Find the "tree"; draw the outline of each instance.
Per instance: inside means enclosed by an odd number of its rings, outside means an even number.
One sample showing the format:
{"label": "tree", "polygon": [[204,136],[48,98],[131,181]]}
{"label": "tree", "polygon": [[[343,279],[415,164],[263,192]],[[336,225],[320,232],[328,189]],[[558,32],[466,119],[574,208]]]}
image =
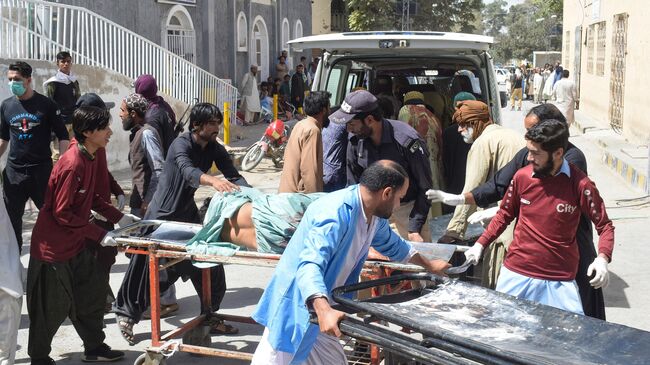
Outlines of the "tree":
{"label": "tree", "polygon": [[489,36],[496,37],[503,31],[506,25],[506,20],[507,12],[506,7],[508,2],[504,0],[496,0],[491,3],[487,4],[484,8],[482,13],[484,29],[484,34]]}
{"label": "tree", "polygon": [[349,11],[349,25],[351,30],[356,31],[387,30],[392,30],[396,29],[397,20],[397,15],[395,11],[395,4],[394,0],[347,0],[346,4]]}
{"label": "tree", "polygon": [[[561,51],[562,41],[561,37],[562,33],[556,30],[561,23],[561,4],[559,14],[556,0],[527,0],[523,3],[511,6],[505,18],[505,28],[498,34],[494,35],[495,43],[491,51],[497,61],[506,62],[511,59],[532,59],[533,51],[545,50],[552,51]],[[489,21],[486,17],[485,21]]]}
{"label": "tree", "polygon": [[[482,7],[482,0],[410,0],[417,3],[418,12],[411,15],[412,23],[410,27],[412,31],[452,31],[474,33],[477,28],[476,23]],[[386,30],[401,29],[401,13],[397,14],[398,4],[402,0],[346,0],[347,7],[350,11],[349,19],[350,29],[356,31]]]}
{"label": "tree", "polygon": [[414,21],[411,30],[455,32],[472,33],[476,32],[477,11],[481,10],[483,5],[481,0],[419,0],[419,13],[414,17]]}

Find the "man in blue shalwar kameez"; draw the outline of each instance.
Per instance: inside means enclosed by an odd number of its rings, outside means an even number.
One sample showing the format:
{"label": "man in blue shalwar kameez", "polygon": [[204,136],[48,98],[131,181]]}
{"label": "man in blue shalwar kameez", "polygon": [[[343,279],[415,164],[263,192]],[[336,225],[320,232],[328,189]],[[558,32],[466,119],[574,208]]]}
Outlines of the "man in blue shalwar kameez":
{"label": "man in blue shalwar kameez", "polygon": [[[346,363],[345,356],[337,337],[341,335],[338,324],[345,314],[331,308],[331,290],[337,287],[357,282],[362,267],[371,246],[393,261],[408,262],[422,266],[431,272],[441,274],[450,264],[441,260],[428,260],[416,252],[412,247],[389,228],[388,219],[394,210],[400,206],[400,199],[407,193],[409,182],[407,172],[398,164],[392,161],[382,160],[371,165],[362,174],[360,183],[327,195],[317,200],[310,205],[278,264],[277,268],[252,317],[266,328],[253,358],[252,365],[309,364],[321,364],[336,365]],[[318,325],[310,324],[308,307],[318,315]]]}

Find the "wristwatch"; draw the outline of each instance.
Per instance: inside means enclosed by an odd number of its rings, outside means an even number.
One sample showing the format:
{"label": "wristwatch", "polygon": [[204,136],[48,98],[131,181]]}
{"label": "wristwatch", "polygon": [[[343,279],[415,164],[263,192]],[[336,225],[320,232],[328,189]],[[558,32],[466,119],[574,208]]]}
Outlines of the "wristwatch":
{"label": "wristwatch", "polygon": [[329,300],[328,296],[326,294],[322,293],[316,293],[309,296],[306,301],[306,304],[309,311],[312,312],[314,311],[313,306],[313,301],[318,298],[324,298]]}

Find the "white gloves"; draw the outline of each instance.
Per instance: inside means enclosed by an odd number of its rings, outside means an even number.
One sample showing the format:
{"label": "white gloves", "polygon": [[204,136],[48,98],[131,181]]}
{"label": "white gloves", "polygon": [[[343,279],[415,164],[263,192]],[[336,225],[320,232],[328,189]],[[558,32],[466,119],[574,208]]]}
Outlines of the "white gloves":
{"label": "white gloves", "polygon": [[427,198],[433,203],[441,202],[447,205],[454,206],[461,205],[465,203],[465,199],[464,195],[460,195],[450,194],[445,192],[441,190],[435,190],[431,189],[426,192]]}
{"label": "white gloves", "polygon": [[125,200],[125,195],[121,194],[117,196],[117,206],[116,208],[121,211],[122,211],[125,206],[126,198]]}
{"label": "white gloves", "polygon": [[475,243],[471,248],[464,253],[467,262],[471,262],[475,266],[479,261],[482,255],[483,250],[483,246],[479,243]]}
{"label": "white gloves", "polygon": [[112,247],[117,246],[117,243],[112,233],[111,232],[107,232],[107,233],[100,243],[102,247]]}
{"label": "white gloves", "polygon": [[608,285],[609,277],[608,268],[608,264],[607,260],[602,257],[598,256],[594,260],[589,266],[587,272],[587,276],[591,276],[595,272],[594,278],[590,280],[590,284],[597,289],[606,287]]}
{"label": "white gloves", "polygon": [[123,216],[117,223],[120,228],[122,228],[128,225],[141,220],[140,218],[132,214],[127,213],[123,215]]}
{"label": "white gloves", "polygon": [[499,207],[495,207],[487,209],[481,211],[477,211],[470,215],[467,220],[469,224],[474,224],[479,223],[484,226],[495,216],[499,209]]}

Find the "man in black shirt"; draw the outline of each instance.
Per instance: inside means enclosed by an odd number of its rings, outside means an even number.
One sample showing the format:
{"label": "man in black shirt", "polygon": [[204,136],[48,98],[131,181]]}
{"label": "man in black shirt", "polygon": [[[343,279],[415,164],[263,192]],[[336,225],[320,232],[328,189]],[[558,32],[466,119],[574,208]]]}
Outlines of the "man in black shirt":
{"label": "man in black shirt", "polygon": [[55,103],[45,96],[34,91],[32,87],[32,67],[24,62],[19,61],[9,65],[7,76],[13,96],[3,101],[0,107],[0,158],[9,146],[7,164],[2,174],[5,204],[20,248],[22,248],[22,218],[26,201],[31,198],[35,205],[40,209],[43,203],[45,192],[52,167],[50,140],[52,132],[58,138],[60,151],[66,151],[69,143],[69,136]]}
{"label": "man in black shirt", "polygon": [[[245,179],[239,174],[225,148],[216,141],[223,118],[221,113],[215,105],[207,103],[199,103],[192,108],[190,115],[191,131],[182,134],[174,140],[169,149],[157,188],[145,214],[144,219],[159,219],[193,223],[201,223],[199,212],[194,200],[194,194],[200,185],[211,186],[218,192],[228,192],[239,190],[238,185],[249,186]],[[132,344],[133,339],[132,328],[149,304],[149,291],[148,258],[143,255],[135,255],[131,259],[113,308],[124,338]],[[201,270],[195,267],[188,261],[183,261],[167,269],[167,278],[161,278],[160,287],[161,292],[165,291],[180,277],[189,277],[200,297],[202,293],[202,277]],[[211,269],[211,296],[212,310],[217,311],[226,289],[224,267],[219,265]],[[235,333],[236,329],[222,323],[217,323],[212,328],[218,333]],[[206,174],[214,162],[225,178],[220,178]]]}
{"label": "man in black shirt", "polygon": [[429,159],[425,141],[421,140],[417,132],[406,123],[384,119],[376,97],[369,92],[364,90],[358,90],[347,95],[339,110],[330,116],[331,123],[346,124],[347,130],[350,134],[347,149],[347,185],[357,184],[364,170],[374,162],[383,159],[395,161],[407,171],[409,176],[409,186],[406,194],[402,201],[402,207],[394,212],[394,222],[401,236],[412,241],[431,241],[430,232],[426,223],[431,204],[427,199],[425,193],[432,185],[431,169],[429,169]]}
{"label": "man in black shirt", "polygon": [[[597,255],[593,242],[593,232],[590,220],[582,214],[576,236],[580,257],[576,279],[585,315],[605,320],[605,309],[603,293],[601,288],[597,289],[590,285],[587,273],[588,268]],[[517,153],[513,159],[485,183],[468,192],[461,195],[449,194],[446,200],[450,202],[456,197],[460,198],[456,202],[463,201],[459,204],[475,204],[484,208],[503,198],[516,171],[528,164],[527,156],[529,151],[525,147]],[[525,118],[524,123],[527,130],[542,120],[554,119],[566,122],[565,116],[552,104],[541,104],[531,109]],[[569,143],[564,157],[568,162],[574,165],[586,174],[587,170],[586,156],[574,145]],[[468,220],[486,220],[496,213],[495,209],[475,213],[476,217],[470,216]],[[448,203],[444,199],[442,203]]]}
{"label": "man in black shirt", "polygon": [[[72,60],[70,53],[66,51],[61,51],[56,56],[56,63],[58,70],[56,74],[43,83],[43,87],[47,96],[56,103],[61,113],[61,117],[66,126],[69,135],[73,135],[71,118],[76,106],[77,101],[81,96],[79,83],[75,74],[71,72]],[[52,148],[54,151],[53,158],[56,162],[60,156],[66,151],[58,151],[56,140]]]}

